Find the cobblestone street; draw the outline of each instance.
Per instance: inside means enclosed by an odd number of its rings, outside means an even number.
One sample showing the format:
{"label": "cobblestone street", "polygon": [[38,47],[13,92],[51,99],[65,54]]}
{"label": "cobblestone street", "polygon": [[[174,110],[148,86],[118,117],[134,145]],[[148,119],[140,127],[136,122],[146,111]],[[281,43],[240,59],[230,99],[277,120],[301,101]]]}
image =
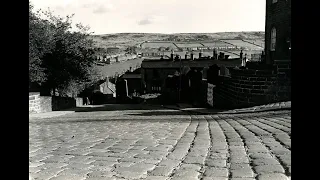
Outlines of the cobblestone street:
{"label": "cobblestone street", "polygon": [[84,109],[79,112],[72,113],[50,118],[30,118],[29,125],[29,174],[34,179],[49,180],[80,180],[111,179],[180,180],[252,180],[256,179],[263,180],[285,180],[291,177],[291,110],[243,113],[239,114],[227,114],[197,115],[190,112],[185,112],[141,105],[111,105],[104,107],[95,107]]}

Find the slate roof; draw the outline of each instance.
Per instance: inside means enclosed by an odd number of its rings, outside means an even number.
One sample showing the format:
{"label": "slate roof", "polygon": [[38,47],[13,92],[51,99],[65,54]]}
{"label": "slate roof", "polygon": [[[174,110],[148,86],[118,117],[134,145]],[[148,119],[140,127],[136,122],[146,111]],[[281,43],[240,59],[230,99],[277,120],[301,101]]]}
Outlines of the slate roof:
{"label": "slate roof", "polygon": [[[193,60],[194,61],[188,60],[182,60],[181,62],[181,66],[196,67],[206,67],[210,66],[214,64],[221,65],[225,65],[223,66],[230,67],[241,66],[241,62],[240,58],[234,58],[236,59],[220,60],[205,59]],[[180,68],[180,61],[174,61],[165,59],[163,60],[151,60],[145,59],[142,63],[141,67],[144,68]]]}
{"label": "slate roof", "polygon": [[121,78],[128,79],[132,79],[141,78],[141,74],[124,74],[124,76],[123,74]]}

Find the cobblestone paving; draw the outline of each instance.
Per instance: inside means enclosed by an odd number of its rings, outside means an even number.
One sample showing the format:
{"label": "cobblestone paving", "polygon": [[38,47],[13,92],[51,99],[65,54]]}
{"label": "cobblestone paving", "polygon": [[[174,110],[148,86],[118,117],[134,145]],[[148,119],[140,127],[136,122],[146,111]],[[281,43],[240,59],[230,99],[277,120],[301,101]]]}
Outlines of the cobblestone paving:
{"label": "cobblestone paving", "polygon": [[286,110],[282,111],[239,114],[197,115],[188,114],[175,110],[158,110],[150,108],[146,110],[130,110],[118,111],[106,109],[106,111],[78,112],[57,117],[42,119],[30,119],[29,128],[29,174],[33,179],[56,180],[64,179],[68,180],[123,179],[165,180],[249,180],[283,180],[291,178],[291,111]]}

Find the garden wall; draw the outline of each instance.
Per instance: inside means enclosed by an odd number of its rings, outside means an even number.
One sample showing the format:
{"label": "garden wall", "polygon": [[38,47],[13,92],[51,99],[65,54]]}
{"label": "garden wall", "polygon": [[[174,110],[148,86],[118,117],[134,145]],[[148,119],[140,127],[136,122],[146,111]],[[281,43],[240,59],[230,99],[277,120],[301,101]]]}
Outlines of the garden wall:
{"label": "garden wall", "polygon": [[54,111],[63,110],[78,107],[76,106],[81,106],[83,102],[82,103],[82,98],[58,97],[60,96],[40,96],[40,93],[29,93],[29,114],[32,113],[40,113]]}
{"label": "garden wall", "polygon": [[220,83],[217,87],[213,89],[214,93],[214,99],[216,107],[227,108],[240,108],[282,101],[287,101],[291,100],[291,61],[285,61],[275,61],[274,68],[266,70],[244,69],[230,69],[231,77],[226,77],[220,76]]}

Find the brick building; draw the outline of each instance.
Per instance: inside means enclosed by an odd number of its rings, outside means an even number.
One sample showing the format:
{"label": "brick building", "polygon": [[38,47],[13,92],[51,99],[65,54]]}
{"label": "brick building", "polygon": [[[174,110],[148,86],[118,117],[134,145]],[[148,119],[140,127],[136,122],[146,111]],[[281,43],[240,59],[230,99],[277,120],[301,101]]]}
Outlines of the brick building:
{"label": "brick building", "polygon": [[266,13],[265,36],[265,40],[266,62],[268,64],[273,64],[274,60],[286,60],[290,59],[291,53],[291,0],[266,0]]}

